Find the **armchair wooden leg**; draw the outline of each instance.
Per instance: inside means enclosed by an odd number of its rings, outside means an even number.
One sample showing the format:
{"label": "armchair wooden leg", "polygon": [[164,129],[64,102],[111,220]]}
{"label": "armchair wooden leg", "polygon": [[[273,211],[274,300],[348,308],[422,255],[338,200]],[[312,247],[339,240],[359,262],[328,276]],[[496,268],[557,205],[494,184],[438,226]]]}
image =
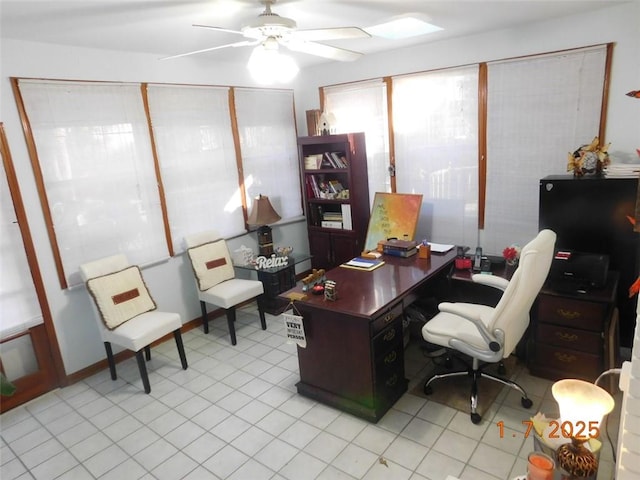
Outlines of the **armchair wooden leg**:
{"label": "armchair wooden leg", "polygon": [[232,345],[236,345],[237,343],[235,327],[236,313],[235,306],[230,308],[226,309],[226,313],[229,331]]}
{"label": "armchair wooden leg", "polygon": [[149,345],[145,347],[144,346],[145,356],[146,360],[149,361],[151,360],[150,346]]}
{"label": "armchair wooden leg", "polygon": [[266,322],[264,310],[264,295],[260,295],[257,299],[257,303],[258,309],[261,325],[262,330],[266,330],[267,326],[266,327]]}
{"label": "armchair wooden leg", "polygon": [[204,331],[205,335],[209,333],[209,329],[207,313],[206,308],[206,303],[200,300],[200,304],[202,313],[202,319]]}
{"label": "armchair wooden leg", "polygon": [[106,350],[107,358],[108,363],[112,380],[116,380],[117,378],[115,362],[110,342],[104,342],[105,350]]}
{"label": "armchair wooden leg", "polygon": [[188,367],[187,361],[183,344],[180,329],[176,329],[173,333],[175,339],[179,354],[183,370],[186,370]]}
{"label": "armchair wooden leg", "polygon": [[144,389],[147,394],[151,392],[150,385],[146,365],[143,352],[143,349],[136,352],[136,357]]}

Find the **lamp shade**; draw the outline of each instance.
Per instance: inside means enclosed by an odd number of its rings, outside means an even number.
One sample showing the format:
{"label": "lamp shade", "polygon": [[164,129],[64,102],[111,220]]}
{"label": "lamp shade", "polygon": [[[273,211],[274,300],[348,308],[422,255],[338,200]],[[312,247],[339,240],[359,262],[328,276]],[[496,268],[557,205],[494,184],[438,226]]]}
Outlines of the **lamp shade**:
{"label": "lamp shade", "polygon": [[276,212],[270,202],[268,196],[260,195],[254,199],[254,204],[247,221],[248,225],[261,226],[276,222],[281,219],[280,215]]}
{"label": "lamp shade", "polygon": [[552,386],[552,394],[559,406],[561,427],[564,436],[588,438],[598,436],[600,424],[604,416],[614,408],[614,399],[607,391],[592,383],[575,379],[565,379],[555,382]]}

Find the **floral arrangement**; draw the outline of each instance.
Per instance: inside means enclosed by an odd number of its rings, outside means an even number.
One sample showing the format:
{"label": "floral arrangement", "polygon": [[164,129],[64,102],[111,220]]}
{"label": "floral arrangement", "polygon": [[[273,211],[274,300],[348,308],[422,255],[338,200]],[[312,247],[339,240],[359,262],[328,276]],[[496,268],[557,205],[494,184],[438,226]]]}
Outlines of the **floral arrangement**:
{"label": "floral arrangement", "polygon": [[517,245],[512,245],[505,248],[502,253],[504,258],[508,263],[513,264],[517,262],[520,256],[521,248]]}
{"label": "floral arrangement", "polygon": [[574,176],[582,176],[586,174],[591,174],[600,175],[603,169],[607,167],[610,163],[608,151],[610,144],[600,145],[597,135],[590,144],[582,146],[572,153],[568,153],[568,158],[567,171],[573,171]]}

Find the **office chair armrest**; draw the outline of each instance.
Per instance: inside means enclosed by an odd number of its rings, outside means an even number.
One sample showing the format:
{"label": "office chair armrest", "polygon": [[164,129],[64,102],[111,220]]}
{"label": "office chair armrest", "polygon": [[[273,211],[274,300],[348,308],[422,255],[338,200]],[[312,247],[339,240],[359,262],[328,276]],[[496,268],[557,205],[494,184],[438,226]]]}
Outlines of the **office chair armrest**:
{"label": "office chair armrest", "polygon": [[463,305],[454,303],[444,302],[439,304],[438,309],[442,312],[453,314],[472,322],[477,329],[483,339],[487,344],[488,348],[493,352],[500,352],[503,347],[503,342],[502,342],[488,330],[482,321],[478,312],[470,308],[467,308]]}
{"label": "office chair armrest", "polygon": [[472,282],[492,287],[504,291],[509,284],[509,280],[506,279],[500,276],[481,274],[472,274]]}

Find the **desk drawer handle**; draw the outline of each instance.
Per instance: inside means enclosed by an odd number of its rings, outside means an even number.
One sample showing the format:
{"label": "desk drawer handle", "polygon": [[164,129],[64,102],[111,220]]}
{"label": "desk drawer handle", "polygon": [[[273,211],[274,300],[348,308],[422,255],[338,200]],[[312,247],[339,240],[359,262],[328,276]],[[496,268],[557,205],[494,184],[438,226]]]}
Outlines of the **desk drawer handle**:
{"label": "desk drawer handle", "polygon": [[574,342],[578,340],[579,336],[576,334],[571,334],[563,332],[556,331],[555,334],[560,340],[568,342]]}
{"label": "desk drawer handle", "polygon": [[575,362],[578,358],[574,355],[567,354],[556,352],[555,352],[554,355],[557,359],[557,360],[562,362],[565,363],[571,363]]}
{"label": "desk drawer handle", "polygon": [[384,334],[383,339],[386,342],[388,342],[394,339],[396,335],[396,331],[395,328],[391,328],[388,332]]}
{"label": "desk drawer handle", "polygon": [[397,357],[397,352],[394,350],[384,357],[384,363],[388,365],[396,361]]}
{"label": "desk drawer handle", "polygon": [[398,381],[398,376],[399,375],[395,374],[388,379],[387,379],[385,383],[387,387],[392,387],[396,385]]}
{"label": "desk drawer handle", "polygon": [[395,315],[391,312],[390,312],[384,316],[384,322],[385,324],[388,323],[395,318]]}
{"label": "desk drawer handle", "polygon": [[557,309],[557,313],[561,316],[567,319],[573,320],[581,316],[581,313],[578,311],[571,311],[560,308],[561,309]]}

